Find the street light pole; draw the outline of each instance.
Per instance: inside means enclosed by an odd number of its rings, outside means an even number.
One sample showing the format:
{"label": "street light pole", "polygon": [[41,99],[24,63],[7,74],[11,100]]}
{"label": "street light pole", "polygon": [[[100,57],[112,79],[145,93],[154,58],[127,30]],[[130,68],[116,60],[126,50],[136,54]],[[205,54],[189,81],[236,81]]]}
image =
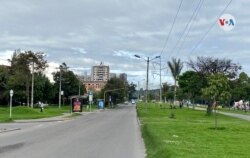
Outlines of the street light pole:
{"label": "street light pole", "polygon": [[59,81],[60,79],[59,83],[60,81],[59,88],[59,110],[61,107],[61,75],[62,77],[61,70],[61,66],[60,69],[60,77]]}
{"label": "street light pole", "polygon": [[137,85],[138,87],[137,98],[138,102],[140,100],[139,97],[140,96],[139,91],[140,91],[139,84],[139,80]]}
{"label": "street light pole", "polygon": [[161,72],[162,71],[161,64],[161,56],[159,57],[160,59],[160,104],[162,101],[162,82],[161,75],[162,77]]}
{"label": "street light pole", "polygon": [[147,72],[146,85],[146,104],[148,101],[148,80],[149,66],[149,56],[147,59]]}
{"label": "street light pole", "polygon": [[34,98],[34,61],[32,61],[32,82],[31,95],[31,108],[33,108]]}
{"label": "street light pole", "polygon": [[81,81],[80,80],[80,75],[78,79],[79,80],[79,84],[78,87],[79,85],[78,90],[78,94],[80,98],[80,85]]}
{"label": "street light pole", "polygon": [[144,59],[147,63],[147,72],[146,85],[146,104],[148,101],[148,84],[149,80],[148,82],[149,78],[148,80],[149,68],[149,62],[154,59],[159,58],[161,57],[159,56],[157,56],[151,59],[150,60],[148,56],[147,59],[143,58],[138,55],[134,55],[135,57]]}
{"label": "street light pole", "polygon": [[13,93],[14,93],[12,89],[10,91],[10,116],[9,116],[11,120],[12,116],[12,99]]}

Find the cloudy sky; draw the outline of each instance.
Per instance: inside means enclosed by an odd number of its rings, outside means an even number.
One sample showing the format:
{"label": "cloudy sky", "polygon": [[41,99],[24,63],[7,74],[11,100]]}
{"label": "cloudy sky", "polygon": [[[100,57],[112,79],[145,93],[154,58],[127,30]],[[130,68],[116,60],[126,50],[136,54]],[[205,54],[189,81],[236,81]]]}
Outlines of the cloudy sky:
{"label": "cloudy sky", "polygon": [[[231,59],[236,63],[240,63],[243,67],[243,71],[247,72],[250,76],[250,19],[250,1],[246,0],[220,0],[216,1],[202,0],[104,0],[11,0],[0,0],[0,64],[8,64],[3,60],[11,58],[14,49],[41,51],[47,54],[46,58],[50,65],[48,73],[52,72],[60,63],[64,62],[72,68],[83,74],[85,70],[89,71],[91,66],[99,64],[101,61],[110,66],[111,72],[118,73],[124,72],[128,74],[129,80],[135,82],[142,80],[146,75],[146,62],[142,59],[135,58],[134,53],[146,58],[148,57],[153,58],[158,55],[161,55],[162,63],[162,67],[166,67],[166,62],[172,57],[182,58],[180,59],[186,62],[189,58],[194,59],[198,56],[210,56]],[[226,32],[221,29],[217,23],[222,12],[232,14],[236,20],[235,28],[231,32]],[[159,73],[159,66],[152,61],[150,65],[150,84],[153,86],[159,84],[159,77],[155,74]],[[163,82],[172,82],[170,73],[167,69],[163,69]],[[159,58],[153,61],[159,62]],[[224,10],[228,4],[230,5]],[[178,7],[179,11],[177,16]]]}

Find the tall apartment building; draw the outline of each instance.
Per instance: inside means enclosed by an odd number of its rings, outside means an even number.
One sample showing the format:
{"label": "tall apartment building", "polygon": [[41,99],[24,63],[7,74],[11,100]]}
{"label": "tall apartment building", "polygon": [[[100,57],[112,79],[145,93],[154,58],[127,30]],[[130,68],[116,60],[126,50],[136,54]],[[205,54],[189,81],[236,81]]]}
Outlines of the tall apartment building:
{"label": "tall apartment building", "polygon": [[127,82],[127,74],[125,73],[121,73],[119,76],[119,78],[123,80],[125,82]]}
{"label": "tall apartment building", "polygon": [[110,73],[109,75],[109,79],[113,78],[117,78],[117,77],[116,73]]}
{"label": "tall apartment building", "polygon": [[85,71],[84,74],[84,81],[91,81],[91,75],[88,75],[87,71]]}
{"label": "tall apartment building", "polygon": [[87,74],[84,75],[87,76],[85,81],[84,82],[85,87],[88,93],[89,90],[90,91],[101,91],[102,87],[103,89],[109,79],[109,70],[110,72],[109,66],[106,66],[102,64],[104,63],[100,63],[100,65],[94,66],[92,66],[92,70],[91,79],[89,79]]}
{"label": "tall apartment building", "polygon": [[102,65],[104,64],[101,62],[100,65],[94,66],[92,68],[92,81],[108,81],[109,79],[109,66]]}

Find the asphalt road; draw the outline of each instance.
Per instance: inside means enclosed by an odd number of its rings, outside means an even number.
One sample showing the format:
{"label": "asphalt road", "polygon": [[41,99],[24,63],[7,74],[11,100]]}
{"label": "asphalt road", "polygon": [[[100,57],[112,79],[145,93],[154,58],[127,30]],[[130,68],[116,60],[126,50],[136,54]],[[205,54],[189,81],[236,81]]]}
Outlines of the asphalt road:
{"label": "asphalt road", "polygon": [[15,131],[3,133],[0,133],[0,157],[7,158],[141,158],[145,157],[145,150],[136,116],[135,106],[129,105],[122,105],[118,109],[106,110],[100,112],[96,112],[76,118],[78,119],[52,122],[39,122],[23,129]]}

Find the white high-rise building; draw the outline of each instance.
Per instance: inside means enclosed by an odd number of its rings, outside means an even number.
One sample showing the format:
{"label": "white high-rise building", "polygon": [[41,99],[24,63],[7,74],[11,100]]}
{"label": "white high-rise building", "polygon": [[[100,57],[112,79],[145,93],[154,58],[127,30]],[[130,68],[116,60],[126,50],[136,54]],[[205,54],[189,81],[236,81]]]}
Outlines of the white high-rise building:
{"label": "white high-rise building", "polygon": [[100,65],[94,66],[92,68],[92,81],[108,81],[109,79],[109,66],[102,65],[104,64],[101,62]]}

